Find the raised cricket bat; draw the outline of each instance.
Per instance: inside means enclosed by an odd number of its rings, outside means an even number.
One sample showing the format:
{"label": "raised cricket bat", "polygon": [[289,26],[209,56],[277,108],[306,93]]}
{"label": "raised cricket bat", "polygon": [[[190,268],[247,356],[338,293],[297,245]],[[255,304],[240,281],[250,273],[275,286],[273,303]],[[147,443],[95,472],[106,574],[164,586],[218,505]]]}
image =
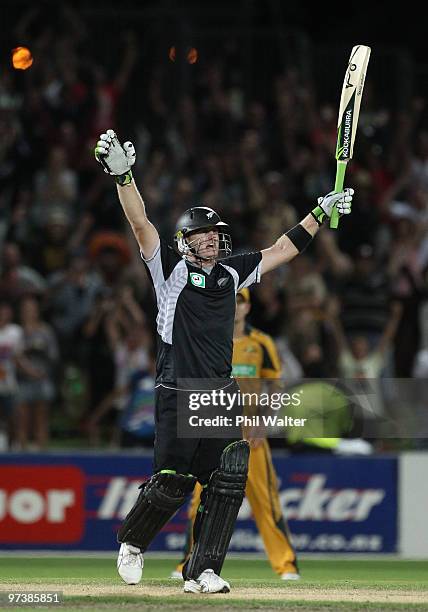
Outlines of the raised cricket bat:
{"label": "raised cricket bat", "polygon": [[[338,132],[336,152],[337,167],[336,168],[336,177],[334,190],[336,193],[343,190],[344,180],[347,164],[352,157],[359,116],[360,108],[366,73],[371,51],[369,46],[358,45],[353,47],[345,75],[340,102],[338,121]],[[334,207],[330,221],[330,228],[338,228],[339,216],[336,207]]]}

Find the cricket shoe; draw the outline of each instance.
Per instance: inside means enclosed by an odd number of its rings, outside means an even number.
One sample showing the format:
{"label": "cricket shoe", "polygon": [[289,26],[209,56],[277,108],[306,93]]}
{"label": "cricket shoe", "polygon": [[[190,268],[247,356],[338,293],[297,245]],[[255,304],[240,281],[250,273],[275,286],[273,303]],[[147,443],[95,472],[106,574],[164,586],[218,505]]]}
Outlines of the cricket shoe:
{"label": "cricket shoe", "polygon": [[214,573],[213,569],[208,569],[201,573],[197,580],[186,580],[184,584],[184,592],[189,593],[226,593],[230,592],[230,584]]}
{"label": "cricket shoe", "polygon": [[289,581],[293,581],[300,580],[301,577],[300,574],[291,572],[286,572],[281,575],[281,579],[284,580]]}
{"label": "cricket shoe", "polygon": [[126,543],[122,543],[119,552],[117,563],[118,572],[124,582],[130,585],[138,584],[141,580],[144,563],[143,556],[139,548]]}

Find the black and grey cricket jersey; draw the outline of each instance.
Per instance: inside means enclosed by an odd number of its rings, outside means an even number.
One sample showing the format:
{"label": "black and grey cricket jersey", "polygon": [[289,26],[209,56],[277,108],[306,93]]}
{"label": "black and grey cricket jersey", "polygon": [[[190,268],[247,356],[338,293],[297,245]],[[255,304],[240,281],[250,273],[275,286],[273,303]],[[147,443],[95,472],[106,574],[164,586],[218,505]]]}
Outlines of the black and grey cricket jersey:
{"label": "black and grey cricket jersey", "polygon": [[214,379],[230,377],[233,346],[233,335],[236,293],[240,289],[260,281],[262,256],[260,252],[234,256],[218,261],[209,274],[185,260],[162,239],[152,258],[144,261],[155,289],[158,310],[157,323],[157,331],[159,338],[159,346],[157,360],[157,384],[164,382],[175,386],[179,378],[197,378]]}

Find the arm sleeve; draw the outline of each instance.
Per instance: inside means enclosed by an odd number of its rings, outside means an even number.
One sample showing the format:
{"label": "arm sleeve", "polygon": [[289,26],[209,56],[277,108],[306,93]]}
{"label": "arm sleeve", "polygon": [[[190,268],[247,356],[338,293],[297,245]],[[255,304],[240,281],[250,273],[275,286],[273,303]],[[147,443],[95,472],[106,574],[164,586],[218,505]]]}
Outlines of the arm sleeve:
{"label": "arm sleeve", "polygon": [[253,284],[260,282],[261,272],[261,263],[262,257],[261,252],[256,252],[254,253],[244,254],[233,256],[222,261],[225,266],[233,269],[237,274],[238,279],[237,282],[237,291],[245,287],[248,287]]}
{"label": "arm sleeve", "polygon": [[159,243],[155,250],[154,254],[148,259],[145,259],[141,252],[141,256],[145,265],[148,270],[156,292],[169,277],[176,266],[182,259],[177,252],[162,239],[160,239]]}

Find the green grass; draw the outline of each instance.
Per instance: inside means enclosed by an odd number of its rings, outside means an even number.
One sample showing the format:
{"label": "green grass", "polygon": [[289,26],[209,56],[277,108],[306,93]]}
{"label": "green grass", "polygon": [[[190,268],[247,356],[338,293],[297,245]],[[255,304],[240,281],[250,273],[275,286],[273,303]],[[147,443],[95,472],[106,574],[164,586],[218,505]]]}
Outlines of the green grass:
{"label": "green grass", "polygon": [[[345,560],[305,560],[300,562],[300,570],[304,580],[293,584],[293,588],[307,587],[312,585],[327,588],[336,588],[343,584],[350,586],[372,588],[391,588],[428,589],[428,561],[370,560]],[[77,584],[83,582],[87,584],[100,582],[104,584],[115,584],[117,577],[114,558],[78,557],[29,557],[0,557],[0,585],[5,582],[21,583],[25,580],[38,583],[59,581]],[[255,585],[267,585],[280,588],[284,583],[279,580],[265,560],[244,560],[232,559],[226,561],[222,574],[237,584],[243,584],[249,581]],[[174,568],[174,561],[170,559],[148,558],[144,570],[144,580],[154,584],[162,583]]]}
{"label": "green grass", "polygon": [[[232,583],[232,594],[205,597],[180,594],[181,583],[167,579],[175,564],[172,559],[147,558],[144,570],[144,585],[156,587],[170,586],[166,597],[142,595],[93,595],[89,592],[78,596],[66,596],[66,600],[60,609],[96,612],[107,609],[122,610],[165,611],[206,609],[210,611],[235,609],[262,610],[266,611],[286,608],[288,612],[311,610],[428,610],[428,561],[370,560],[305,560],[299,563],[303,580],[294,583],[280,581],[265,560],[241,560],[233,559],[226,561],[222,574]],[[114,558],[76,557],[32,557],[30,552],[27,557],[0,557],[0,590],[5,589],[6,584],[18,589],[29,583],[37,584],[42,588],[44,584],[57,584],[60,591],[61,584],[111,586],[119,585]],[[305,593],[309,588],[324,594],[329,590],[343,590],[355,592],[357,601],[336,602],[330,601],[305,601]],[[419,604],[370,603],[367,590],[375,594],[384,593],[386,597],[392,593],[411,592],[419,597]],[[234,596],[233,587],[262,588],[277,594],[282,598],[273,600],[252,599]],[[287,593],[302,593],[302,600],[287,602]],[[360,589],[365,589],[360,602],[357,595]],[[177,596],[170,590],[175,584],[177,588]]]}

